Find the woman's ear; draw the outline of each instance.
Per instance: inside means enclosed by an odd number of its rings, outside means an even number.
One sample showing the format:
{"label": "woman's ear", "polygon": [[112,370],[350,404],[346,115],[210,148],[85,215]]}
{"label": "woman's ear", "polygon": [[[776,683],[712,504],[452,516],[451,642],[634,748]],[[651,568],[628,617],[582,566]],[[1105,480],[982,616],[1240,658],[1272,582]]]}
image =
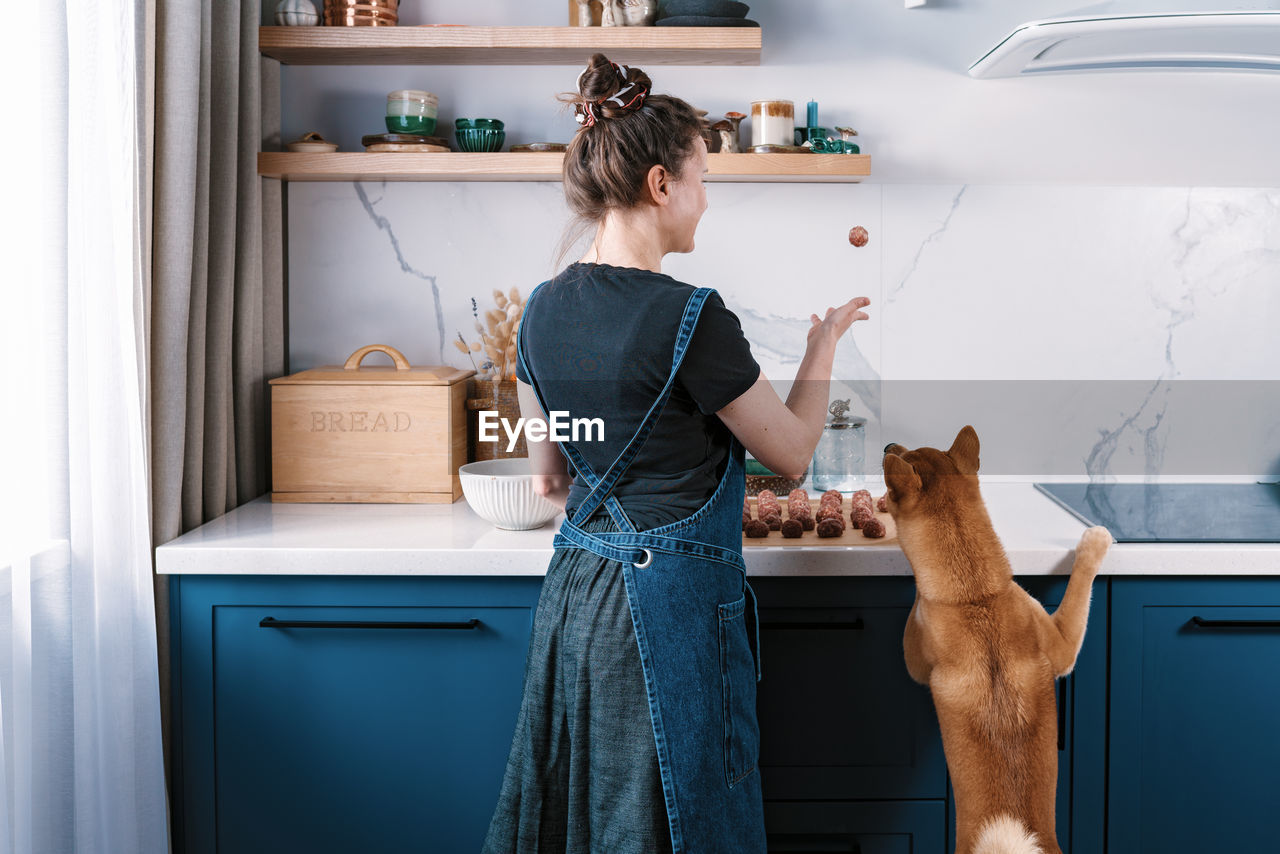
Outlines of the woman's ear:
{"label": "woman's ear", "polygon": [[654,205],[664,206],[670,201],[670,184],[672,177],[666,168],[660,164],[656,164],[651,167],[646,176],[646,190],[650,200]]}
{"label": "woman's ear", "polygon": [[894,454],[886,454],[883,462],[886,484],[893,494],[893,500],[900,503],[907,497],[915,495],[921,490],[922,482],[914,468],[901,457]]}

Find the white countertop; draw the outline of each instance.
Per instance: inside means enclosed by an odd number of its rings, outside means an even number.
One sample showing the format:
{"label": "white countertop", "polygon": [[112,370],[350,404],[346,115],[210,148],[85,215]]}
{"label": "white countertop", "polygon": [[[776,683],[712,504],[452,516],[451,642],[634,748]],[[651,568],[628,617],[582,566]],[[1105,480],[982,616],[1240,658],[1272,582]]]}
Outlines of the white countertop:
{"label": "white countertop", "polygon": [[[397,575],[542,576],[552,553],[551,540],[562,516],[537,531],[500,531],[473,513],[464,500],[451,505],[317,504],[273,503],[263,496],[158,548],[156,569],[163,574]],[[1017,576],[1069,574],[1073,550],[1085,526],[1026,483],[983,483],[982,490],[990,514]],[[1280,575],[1280,544],[1164,544],[1114,544],[1101,569],[1107,575]],[[909,576],[910,566],[897,546],[840,546],[749,546],[744,551],[749,576]]]}

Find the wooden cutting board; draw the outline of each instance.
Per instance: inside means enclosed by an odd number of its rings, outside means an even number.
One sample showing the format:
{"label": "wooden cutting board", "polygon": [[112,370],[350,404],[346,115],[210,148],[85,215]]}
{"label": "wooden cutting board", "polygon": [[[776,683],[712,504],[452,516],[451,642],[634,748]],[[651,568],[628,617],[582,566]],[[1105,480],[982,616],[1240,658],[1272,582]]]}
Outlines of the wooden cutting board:
{"label": "wooden cutting board", "polygon": [[[779,531],[771,531],[765,538],[749,538],[743,535],[743,547],[764,547],[883,546],[899,547],[894,522],[888,512],[877,512],[875,517],[885,525],[886,535],[882,538],[867,538],[849,522],[852,501],[845,495],[842,506],[842,514],[846,523],[846,530],[840,537],[822,538],[817,536],[816,530],[806,531],[798,538],[784,538]],[[757,499],[749,497],[752,518],[758,518]],[[788,517],[786,496],[779,496],[784,521]],[[809,494],[815,513],[819,505],[820,495]]]}

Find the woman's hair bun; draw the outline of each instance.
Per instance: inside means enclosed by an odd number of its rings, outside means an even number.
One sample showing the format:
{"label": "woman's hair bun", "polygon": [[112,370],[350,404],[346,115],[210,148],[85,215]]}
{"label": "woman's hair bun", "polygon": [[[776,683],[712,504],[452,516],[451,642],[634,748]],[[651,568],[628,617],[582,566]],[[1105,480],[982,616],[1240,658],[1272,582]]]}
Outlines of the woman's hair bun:
{"label": "woman's hair bun", "polygon": [[642,108],[651,88],[651,78],[641,69],[613,63],[605,55],[598,53],[593,55],[578,79],[578,94],[568,99],[574,104],[580,122],[589,125],[600,119],[616,119],[633,113]]}
{"label": "woman's hair bun", "polygon": [[651,79],[643,70],[611,62],[606,56],[596,53],[578,77],[577,92],[563,92],[558,99],[574,106],[580,130],[573,135],[564,158],[562,175],[565,197],[571,211],[583,222],[599,222],[609,210],[631,209],[647,198],[647,176],[653,166],[662,166],[670,175],[681,176],[702,142],[702,122],[696,110],[683,100],[667,94],[650,94]]}

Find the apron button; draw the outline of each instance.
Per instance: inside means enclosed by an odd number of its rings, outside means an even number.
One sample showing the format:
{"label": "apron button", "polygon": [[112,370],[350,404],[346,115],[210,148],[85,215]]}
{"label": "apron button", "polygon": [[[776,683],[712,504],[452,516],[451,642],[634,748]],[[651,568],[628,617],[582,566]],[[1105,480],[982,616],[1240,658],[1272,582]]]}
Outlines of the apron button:
{"label": "apron button", "polygon": [[643,560],[639,562],[634,562],[633,565],[636,568],[647,568],[652,562],[652,553],[649,549],[640,549],[644,554]]}

